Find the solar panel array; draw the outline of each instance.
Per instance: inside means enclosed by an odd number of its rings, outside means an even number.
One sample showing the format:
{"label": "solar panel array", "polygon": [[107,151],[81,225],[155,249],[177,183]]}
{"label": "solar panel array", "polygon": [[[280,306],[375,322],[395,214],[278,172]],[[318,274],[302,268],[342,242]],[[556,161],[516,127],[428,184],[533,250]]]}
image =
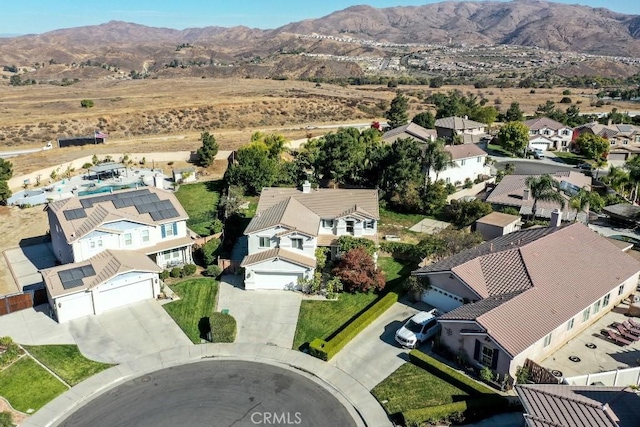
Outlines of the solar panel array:
{"label": "solar panel array", "polygon": [[618,125],[618,129],[622,132],[629,132],[633,131],[633,126],[621,124],[622,125]]}
{"label": "solar panel array", "polygon": [[57,272],[62,283],[63,289],[70,289],[84,285],[83,284],[82,279],[86,277],[90,277],[96,275],[94,268],[90,265],[79,267]]}
{"label": "solar panel array", "polygon": [[116,209],[120,209],[128,207],[135,206],[139,214],[143,214],[147,213],[156,221],[174,218],[179,216],[178,212],[169,200],[160,200],[156,193],[151,193],[147,188],[138,190],[121,193],[112,193],[104,195],[81,199],[80,201],[83,208],[72,209],[64,212],[67,221],[87,217],[86,213],[84,209],[91,208],[95,204],[111,201]]}

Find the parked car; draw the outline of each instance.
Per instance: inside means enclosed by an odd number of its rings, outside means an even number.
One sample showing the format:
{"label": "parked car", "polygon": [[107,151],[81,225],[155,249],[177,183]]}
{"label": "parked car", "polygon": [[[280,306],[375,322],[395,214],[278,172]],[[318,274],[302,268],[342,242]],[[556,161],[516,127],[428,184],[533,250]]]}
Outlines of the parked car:
{"label": "parked car", "polygon": [[541,159],[545,158],[544,151],[541,149],[534,149],[534,158],[537,159]]}
{"label": "parked car", "polygon": [[576,166],[576,168],[577,168],[584,171],[592,171],[593,167],[590,163],[583,163]]}
{"label": "parked car", "polygon": [[395,339],[401,346],[409,348],[418,348],[421,344],[430,339],[433,338],[440,329],[440,325],[437,320],[439,314],[436,309],[426,312],[421,312],[416,314],[405,323],[395,334]]}

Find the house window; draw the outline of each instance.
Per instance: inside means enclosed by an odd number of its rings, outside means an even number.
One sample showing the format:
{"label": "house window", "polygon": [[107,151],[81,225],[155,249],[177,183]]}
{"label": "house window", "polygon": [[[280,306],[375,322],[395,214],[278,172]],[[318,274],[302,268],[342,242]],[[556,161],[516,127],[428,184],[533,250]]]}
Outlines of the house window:
{"label": "house window", "polygon": [[615,145],[616,144],[615,140],[611,140],[610,143],[610,145]]}
{"label": "house window", "polygon": [[460,162],[460,166],[464,166],[466,161],[466,159],[462,159]]}
{"label": "house window", "polygon": [[141,231],[141,236],[142,242],[149,242],[149,230],[145,229]]}
{"label": "house window", "polygon": [[125,233],[124,236],[124,242],[126,246],[128,246],[132,245],[133,241],[132,240],[132,234],[130,233]]}
{"label": "house window", "polygon": [[610,294],[607,294],[603,299],[603,305],[602,303],[603,307],[604,307],[608,306],[610,299]]}
{"label": "house window", "polygon": [[544,135],[549,135],[550,133],[550,131],[549,130],[545,130],[544,133]]}
{"label": "house window", "polygon": [[544,339],[544,343],[543,345],[544,347],[548,347],[550,345],[551,341],[551,333],[547,335],[546,335]]}
{"label": "house window", "polygon": [[270,237],[260,237],[259,240],[259,247],[262,248],[266,248],[270,247],[270,242],[271,244]]}
{"label": "house window", "polygon": [[568,142],[566,141],[562,141],[562,147],[564,147],[568,146]]}
{"label": "house window", "polygon": [[334,220],[332,219],[323,219],[322,222],[322,227],[325,228],[331,228],[331,230],[334,226]]}
{"label": "house window", "polygon": [[601,301],[599,300],[593,304],[593,313],[595,314],[599,312],[601,305]]}
{"label": "house window", "polygon": [[180,257],[180,250],[178,249],[172,251],[172,257],[175,259]]}
{"label": "house window", "polygon": [[291,244],[292,248],[302,250],[303,248],[303,239],[301,238],[292,238],[291,240]]}
{"label": "house window", "polygon": [[477,163],[481,163],[482,161],[482,157],[477,157]]}
{"label": "house window", "polygon": [[624,284],[623,284],[619,286],[618,291],[618,296],[621,296],[624,292]]}
{"label": "house window", "polygon": [[177,228],[177,223],[170,223],[168,224],[162,224],[161,229],[161,233],[163,238],[169,237],[172,236],[177,236],[178,233]]}
{"label": "house window", "polygon": [[574,318],[572,318],[568,321],[567,326],[567,331],[569,331],[573,329],[574,325]]}
{"label": "house window", "polygon": [[627,145],[628,144],[628,140],[624,140],[623,143],[623,145]]}
{"label": "house window", "polygon": [[96,242],[94,241],[90,241],[89,244],[90,244],[90,248],[93,249],[96,247]]}
{"label": "house window", "polygon": [[347,220],[349,221],[346,221],[346,229],[347,233],[349,233],[353,234],[354,232],[355,221],[351,220]]}
{"label": "house window", "polygon": [[563,130],[562,135],[569,135],[569,130]]}
{"label": "house window", "polygon": [[487,366],[492,366],[493,355],[494,351],[492,348],[483,345],[482,350],[481,358],[480,362],[484,365]]}
{"label": "house window", "polygon": [[163,253],[163,257],[165,261],[169,261],[171,257],[171,251],[166,251],[164,252]]}
{"label": "house window", "polygon": [[588,308],[583,311],[583,316],[582,321],[584,322],[588,321],[588,320],[590,316],[590,308]]}
{"label": "house window", "polygon": [[451,181],[450,177],[446,177],[445,181],[447,184],[451,183]]}
{"label": "house window", "polygon": [[374,229],[374,224],[375,226],[374,220],[369,220],[364,223],[364,228],[367,229]]}

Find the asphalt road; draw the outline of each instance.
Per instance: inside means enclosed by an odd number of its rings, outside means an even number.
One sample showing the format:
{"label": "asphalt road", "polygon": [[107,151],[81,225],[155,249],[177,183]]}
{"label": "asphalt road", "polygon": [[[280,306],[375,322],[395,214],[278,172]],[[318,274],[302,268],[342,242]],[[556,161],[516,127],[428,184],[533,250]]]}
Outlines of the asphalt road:
{"label": "asphalt road", "polygon": [[125,383],[92,400],[61,423],[62,426],[105,427],[127,426],[145,427],[182,426],[186,427],[213,426],[232,426],[237,427],[263,425],[279,426],[290,425],[300,425],[313,427],[338,426],[357,426],[346,408],[328,391],[313,381],[295,372],[271,365],[242,361],[213,361],[200,362],[161,370]]}
{"label": "asphalt road", "polygon": [[[520,175],[551,174],[560,171],[568,171],[573,170],[579,172],[581,171],[571,165],[565,164],[550,160],[505,160],[498,160],[495,165],[496,169],[503,169],[507,163],[513,163],[516,167],[515,174]],[[605,169],[599,171],[598,176],[603,176],[607,174],[609,170]]]}

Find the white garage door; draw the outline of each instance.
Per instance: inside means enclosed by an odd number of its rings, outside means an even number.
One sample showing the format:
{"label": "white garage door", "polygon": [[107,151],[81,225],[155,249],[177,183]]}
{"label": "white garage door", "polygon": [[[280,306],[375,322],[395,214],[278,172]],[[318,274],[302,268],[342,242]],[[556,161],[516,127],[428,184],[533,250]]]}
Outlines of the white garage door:
{"label": "white garage door", "polygon": [[138,282],[104,290],[100,290],[95,294],[96,302],[96,311],[100,312],[119,307],[146,299],[150,299],[154,297],[152,287],[152,283],[151,279]]}
{"label": "white garage door", "polygon": [[547,151],[549,147],[549,144],[547,143],[531,143],[530,145],[530,149],[533,150],[539,149],[540,150]]}
{"label": "white garage door", "polygon": [[60,323],[81,317],[94,314],[92,301],[90,292],[86,292],[82,292],[57,298],[53,301],[56,305],[56,311],[58,319]]}
{"label": "white garage door", "polygon": [[302,277],[302,273],[277,273],[255,272],[255,285],[254,289],[265,289],[278,290],[289,289],[292,287],[297,287],[298,279]]}
{"label": "white garage door", "polygon": [[617,160],[622,161],[627,159],[627,154],[625,153],[609,153],[608,157],[606,158],[609,160]]}
{"label": "white garage door", "polygon": [[462,305],[463,305],[462,299],[457,296],[435,287],[433,287],[422,294],[422,301],[436,308],[443,313],[448,312]]}

